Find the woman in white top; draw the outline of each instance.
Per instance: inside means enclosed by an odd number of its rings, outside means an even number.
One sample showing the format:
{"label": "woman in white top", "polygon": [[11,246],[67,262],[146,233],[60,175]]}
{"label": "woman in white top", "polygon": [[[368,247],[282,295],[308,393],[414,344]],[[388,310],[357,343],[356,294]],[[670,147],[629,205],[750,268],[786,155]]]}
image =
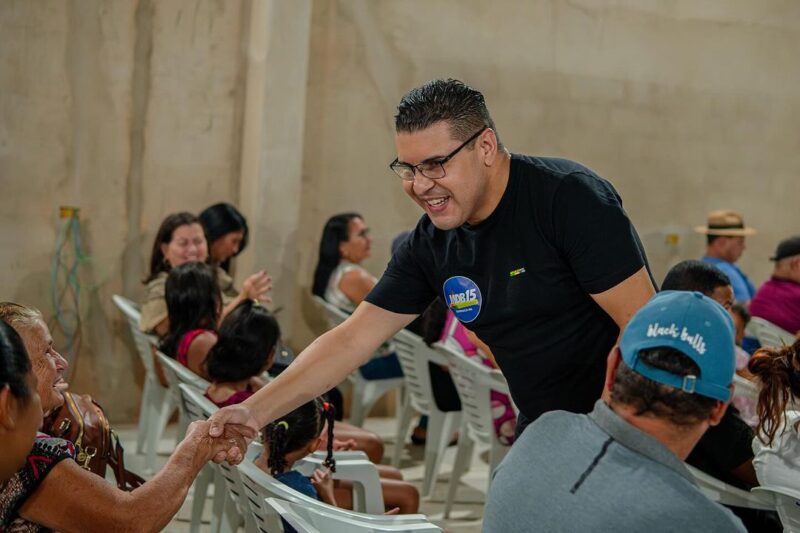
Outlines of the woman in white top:
{"label": "woman in white top", "polygon": [[796,406],[800,396],[800,339],[792,345],[779,348],[764,348],[757,351],[750,360],[748,367],[761,384],[757,408],[759,420],[753,445],[755,456],[753,462],[760,485],[800,492],[800,434],[797,429],[800,424],[800,413]]}
{"label": "woman in white top", "polygon": [[[370,255],[372,239],[369,235],[369,229],[361,216],[355,213],[345,213],[332,216],[324,227],[320,243],[319,258],[314,274],[312,293],[346,311],[352,312],[365,298],[378,281],[359,264]],[[395,354],[391,353],[383,357],[375,357],[359,368],[362,376],[367,379],[388,379],[402,376],[402,370]]]}

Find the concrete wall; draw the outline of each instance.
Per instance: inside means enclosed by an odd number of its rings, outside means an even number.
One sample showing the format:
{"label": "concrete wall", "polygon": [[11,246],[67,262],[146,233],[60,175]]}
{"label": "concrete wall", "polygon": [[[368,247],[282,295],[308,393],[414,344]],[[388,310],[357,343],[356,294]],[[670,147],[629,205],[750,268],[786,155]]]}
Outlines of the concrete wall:
{"label": "concrete wall", "polygon": [[[275,304],[286,307],[280,318],[295,348],[304,346],[321,325],[307,295],[322,224],[332,213],[354,210],[362,212],[375,235],[374,257],[366,264],[376,275],[382,271],[393,235],[413,226],[420,214],[386,166],[394,157],[391,116],[401,95],[410,88],[433,77],[458,77],[483,90],[504,141],[512,151],[569,157],[592,167],[615,184],[644,239],[658,279],[679,258],[699,256],[703,240],[690,231],[712,208],[738,208],[761,233],[750,241],[741,265],[760,283],[769,273],[767,258],[779,238],[800,231],[799,181],[800,63],[800,7],[795,2],[592,0],[522,2],[339,0],[291,2],[272,0],[140,2],[10,0],[0,3],[0,260],[0,297],[35,305],[49,315],[50,263],[58,229],[57,206],[80,205],[84,243],[92,260],[83,267],[82,339],[71,375],[75,390],[92,392],[118,421],[135,417],[141,370],[110,294],[121,292],[136,299],[156,226],[167,212],[197,209],[222,199],[240,204],[255,230],[252,246],[239,260],[237,275],[266,266],[276,276]],[[664,244],[665,232],[680,235],[678,246]]]}

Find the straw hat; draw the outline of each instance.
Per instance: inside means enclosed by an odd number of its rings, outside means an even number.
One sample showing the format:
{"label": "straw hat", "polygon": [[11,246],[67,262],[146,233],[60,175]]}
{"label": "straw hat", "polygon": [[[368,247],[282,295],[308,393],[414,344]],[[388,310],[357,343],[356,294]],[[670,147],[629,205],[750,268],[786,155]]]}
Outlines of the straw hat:
{"label": "straw hat", "polygon": [[707,226],[698,226],[694,228],[696,232],[708,235],[725,236],[749,236],[757,233],[753,228],[745,227],[742,215],[732,210],[717,210],[708,214]]}

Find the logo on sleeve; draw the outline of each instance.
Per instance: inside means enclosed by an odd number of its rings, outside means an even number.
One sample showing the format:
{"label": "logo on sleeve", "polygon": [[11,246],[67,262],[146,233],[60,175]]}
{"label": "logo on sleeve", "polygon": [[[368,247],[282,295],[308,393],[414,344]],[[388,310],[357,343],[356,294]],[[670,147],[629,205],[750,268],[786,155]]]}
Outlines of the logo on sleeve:
{"label": "logo on sleeve", "polygon": [[480,290],[475,282],[468,278],[461,276],[455,276],[446,280],[443,285],[443,290],[446,303],[448,307],[462,323],[468,323],[474,321],[478,316],[481,310],[482,298]]}

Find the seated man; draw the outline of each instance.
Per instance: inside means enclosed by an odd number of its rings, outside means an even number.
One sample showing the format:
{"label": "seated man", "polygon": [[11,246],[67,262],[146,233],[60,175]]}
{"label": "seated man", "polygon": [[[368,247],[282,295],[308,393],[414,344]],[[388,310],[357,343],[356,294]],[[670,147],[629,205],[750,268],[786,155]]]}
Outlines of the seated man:
{"label": "seated man", "polygon": [[750,304],[750,312],[753,316],[762,318],[795,335],[800,335],[800,236],[796,236],[784,240],[780,242],[772,259],[775,263],[772,278],[761,286]]}
{"label": "seated man", "polygon": [[555,411],[540,416],[519,438],[495,473],[483,523],[484,530],[499,533],[535,529],[539,531],[693,531],[716,532],[745,531],[740,521],[728,510],[704,497],[682,462],[707,428],[720,422],[730,398],[734,368],[733,321],[720,305],[698,293],[668,291],[656,295],[635,314],[625,329],[620,346],[613,349],[608,359],[605,386],[611,394],[609,404],[599,400],[589,415]]}
{"label": "seated man", "polygon": [[706,253],[702,260],[715,266],[722,270],[729,279],[733,289],[736,301],[744,303],[749,302],[755,293],[755,287],[748,277],[740,270],[736,264],[745,249],[745,237],[757,233],[751,228],[745,227],[742,216],[734,211],[721,210],[709,213],[707,225],[695,228],[696,231],[707,235],[707,244]]}
{"label": "seated man", "polygon": [[[755,434],[735,405],[730,405],[718,425],[710,428],[701,438],[686,460],[687,463],[728,484],[746,490],[758,485],[753,463],[752,440]],[[710,264],[695,260],[688,260],[677,264],[668,272],[662,284],[662,290],[679,291],[699,291],[719,303],[733,316],[733,291],[728,278],[721,270]],[[761,532],[780,531],[777,519],[770,513],[737,507],[731,507],[732,511],[743,521],[748,530],[756,530]]]}

